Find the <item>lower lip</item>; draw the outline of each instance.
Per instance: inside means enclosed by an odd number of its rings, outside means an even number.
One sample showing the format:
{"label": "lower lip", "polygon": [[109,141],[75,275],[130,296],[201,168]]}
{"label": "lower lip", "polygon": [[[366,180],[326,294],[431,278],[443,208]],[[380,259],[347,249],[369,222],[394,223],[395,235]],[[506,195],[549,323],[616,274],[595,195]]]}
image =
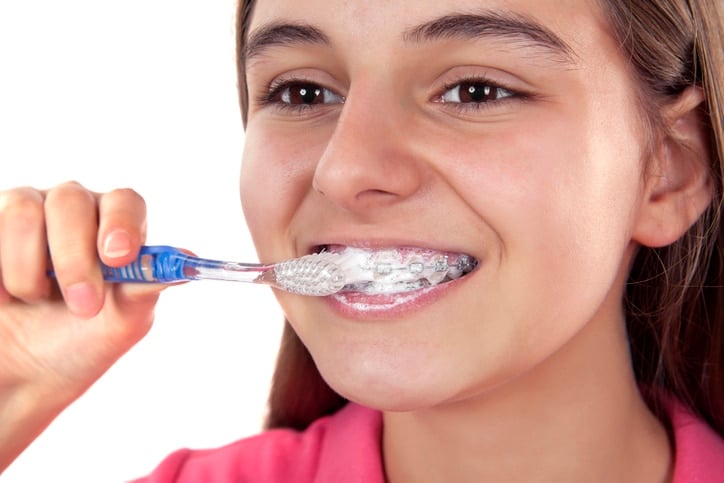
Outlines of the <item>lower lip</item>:
{"label": "lower lip", "polygon": [[324,297],[325,301],[338,313],[347,318],[366,320],[385,319],[393,317],[399,317],[410,314],[434,303],[449,291],[464,281],[468,276],[429,288],[394,294],[386,294],[372,295],[356,292],[346,292]]}

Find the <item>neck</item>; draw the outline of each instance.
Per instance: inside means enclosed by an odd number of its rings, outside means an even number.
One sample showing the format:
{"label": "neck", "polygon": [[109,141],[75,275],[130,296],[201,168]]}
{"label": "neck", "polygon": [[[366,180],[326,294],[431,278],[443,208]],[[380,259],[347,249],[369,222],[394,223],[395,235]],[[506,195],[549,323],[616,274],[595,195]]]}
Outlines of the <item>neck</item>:
{"label": "neck", "polygon": [[631,369],[623,320],[615,321],[594,320],[554,355],[527,373],[510,382],[468,398],[413,412],[384,414],[383,450],[388,479],[391,483],[433,481],[439,482],[478,481],[533,482],[539,481],[576,482],[618,481],[663,482],[668,481],[670,454],[669,442],[664,428],[648,409],[640,394]]}

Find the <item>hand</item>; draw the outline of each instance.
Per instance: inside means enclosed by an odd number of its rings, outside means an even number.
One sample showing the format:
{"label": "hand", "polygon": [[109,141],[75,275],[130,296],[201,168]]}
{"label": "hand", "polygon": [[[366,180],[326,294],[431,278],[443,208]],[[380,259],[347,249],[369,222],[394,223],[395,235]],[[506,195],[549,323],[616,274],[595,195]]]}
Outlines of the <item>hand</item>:
{"label": "hand", "polygon": [[[136,257],[146,235],[146,212],[144,200],[132,190],[118,190],[105,194],[94,193],[75,183],[67,183],[46,191],[22,188],[0,192],[0,472],[69,404],[78,397],[116,361],[148,332],[152,323],[154,307],[163,286],[140,284],[104,284],[98,259],[110,266],[123,266]],[[46,276],[50,267],[55,271],[56,280]]]}

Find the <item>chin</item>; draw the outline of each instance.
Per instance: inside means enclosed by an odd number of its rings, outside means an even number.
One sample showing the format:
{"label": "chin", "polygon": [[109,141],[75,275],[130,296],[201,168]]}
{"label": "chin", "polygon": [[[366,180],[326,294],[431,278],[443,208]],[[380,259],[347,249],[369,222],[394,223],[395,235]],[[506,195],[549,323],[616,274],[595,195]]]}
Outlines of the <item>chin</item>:
{"label": "chin", "polygon": [[318,366],[321,374],[329,386],[339,394],[349,400],[364,406],[384,411],[413,411],[437,405],[455,397],[459,390],[455,388],[454,378],[443,378],[431,371],[429,366],[404,367],[400,360],[383,362],[379,358],[371,363],[367,357],[364,362],[352,363],[348,359],[344,365],[332,362],[326,365],[324,360]]}
{"label": "chin", "polygon": [[361,387],[353,387],[355,388],[344,387],[339,393],[347,399],[363,406],[386,412],[408,412],[415,411],[435,406],[444,402],[444,399],[438,395],[433,395],[424,390],[411,390],[399,387],[383,389],[377,388],[372,389]]}

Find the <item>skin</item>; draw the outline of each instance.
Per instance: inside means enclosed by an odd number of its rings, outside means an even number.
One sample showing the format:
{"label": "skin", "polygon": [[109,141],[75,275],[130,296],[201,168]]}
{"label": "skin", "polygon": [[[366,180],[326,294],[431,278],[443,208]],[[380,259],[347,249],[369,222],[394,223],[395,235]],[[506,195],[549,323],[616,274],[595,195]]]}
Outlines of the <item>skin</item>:
{"label": "skin", "polygon": [[[0,341],[0,468],[0,472],[68,405],[76,399],[116,361],[148,332],[152,324],[154,306],[163,287],[148,285],[103,285],[97,258],[112,266],[122,266],[134,259],[145,238],[146,207],[143,199],[134,191],[122,189],[103,194],[94,193],[76,183],[66,183],[47,191],[21,188],[0,192]],[[46,268],[51,262],[56,273],[58,285],[54,287],[46,275]]]}
{"label": "skin", "polygon": [[[688,217],[655,203],[668,188],[660,180],[680,173],[648,177],[645,168],[665,169],[647,154],[634,81],[595,2],[481,1],[417,2],[413,10],[404,2],[309,2],[300,10],[289,0],[259,1],[250,24],[250,35],[277,21],[312,25],[323,33],[329,41],[274,44],[251,56],[246,64],[250,103],[241,187],[245,216],[263,261],[303,256],[322,243],[372,247],[417,246],[470,253],[481,261],[481,268],[429,305],[397,315],[341,314],[326,301],[279,293],[277,298],[329,384],[348,399],[385,410],[384,455],[389,481],[453,481],[522,481],[628,481],[665,481],[671,452],[663,429],[644,405],[631,372],[621,301],[626,274],[638,243],[663,244],[676,240],[709,199],[702,182]],[[403,40],[403,32],[430,19],[483,8],[529,16],[559,36],[573,51],[567,59],[511,38],[449,38],[417,43]],[[483,77],[526,96],[489,101],[482,109],[457,110],[449,89],[458,81]],[[288,103],[305,104],[296,97],[269,96],[269,88],[291,79],[329,90],[324,103],[293,110]],[[664,236],[654,234],[663,226],[671,227]],[[301,92],[294,85],[285,94]]]}
{"label": "skin", "polygon": [[[621,301],[628,267],[639,245],[660,246],[672,243],[696,220],[711,199],[706,173],[707,143],[695,111],[703,96],[693,87],[661,111],[672,138],[658,136],[648,151],[636,104],[636,86],[593,0],[414,2],[338,2],[310,0],[302,10],[291,0],[262,0],[256,8],[250,32],[280,20],[313,24],[330,41],[279,44],[256,52],[247,62],[250,103],[241,185],[245,214],[261,260],[267,263],[307,254],[319,245],[331,243],[367,247],[417,246],[472,254],[482,263],[474,273],[438,293],[438,297],[394,313],[341,313],[329,300],[277,293],[281,305],[330,385],[349,399],[384,411],[383,456],[389,482],[443,481],[665,481],[670,473],[671,452],[664,429],[643,403],[631,371]],[[160,286],[103,285],[97,260],[119,267],[133,260],[146,237],[145,202],[131,189],[97,194],[76,183],[67,183],[46,191],[23,187],[0,192],[0,472],[54,419],[149,331]],[[568,45],[565,56],[516,37],[450,38],[418,42],[402,41],[402,32],[434,17],[482,8],[531,17]],[[325,89],[327,103],[300,110],[279,109],[287,94],[268,96],[269,85],[299,77]],[[479,109],[457,105],[454,84],[481,76],[523,96],[503,96]],[[52,262],[58,284],[45,277]]]}
{"label": "skin", "polygon": [[[301,61],[296,58],[297,49],[272,49],[261,59],[248,63],[249,92],[259,92],[277,77],[305,67],[304,76],[325,86],[336,83],[347,102],[293,116],[273,108],[250,108],[241,190],[246,217],[263,261],[305,255],[313,245],[325,243],[427,246],[470,253],[483,263],[479,271],[428,310],[385,324],[347,323],[329,310],[325,301],[279,295],[288,316],[333,385],[347,395],[343,380],[379,387],[379,397],[370,392],[364,402],[393,409],[408,409],[479,391],[524,372],[555,352],[595,316],[621,322],[620,285],[614,286],[632,256],[631,231],[641,187],[641,152],[632,87],[622,65],[609,75],[613,42],[602,35],[595,18],[585,18],[588,8],[533,7],[524,1],[515,11],[537,14],[549,23],[581,25],[580,32],[565,32],[584,60],[575,65],[528,59],[539,52],[508,47],[502,43],[460,41],[408,47],[399,40],[404,29],[452,11],[450,6],[426,3],[418,15],[403,14],[405,6],[337,9],[328,22],[320,22],[313,13],[328,8],[329,3],[319,2],[307,17],[295,13],[294,20],[320,25],[340,48],[306,48]],[[525,102],[513,98],[482,111],[459,115],[451,105],[431,102],[451,80],[486,74],[519,89],[530,88],[538,99]],[[261,2],[250,28],[290,15],[288,2]],[[484,367],[486,373],[481,387],[461,387],[461,380]],[[573,305],[565,294],[577,294]],[[467,2],[467,10],[481,2]]]}

